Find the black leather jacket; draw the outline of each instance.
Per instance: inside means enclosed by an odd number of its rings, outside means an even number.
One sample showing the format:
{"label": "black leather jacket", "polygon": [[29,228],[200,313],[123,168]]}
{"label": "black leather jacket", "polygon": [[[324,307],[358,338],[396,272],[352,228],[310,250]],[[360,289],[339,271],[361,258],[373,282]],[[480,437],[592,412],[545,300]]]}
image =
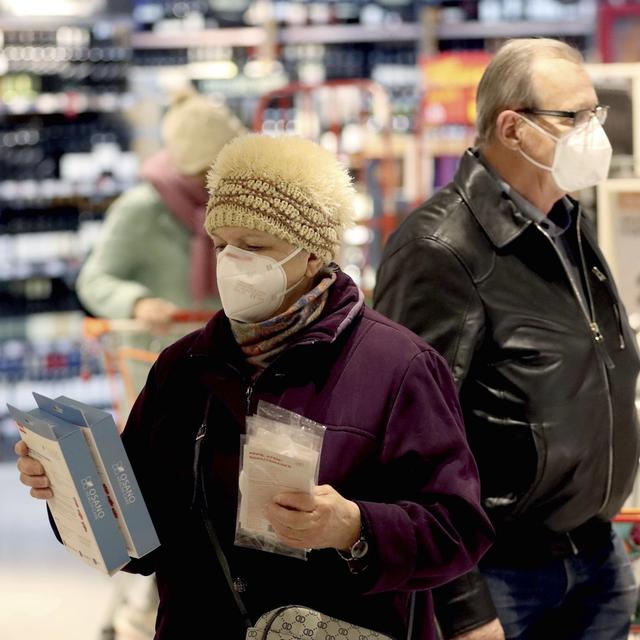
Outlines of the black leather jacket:
{"label": "black leather jacket", "polygon": [[[521,214],[479,160],[472,149],[464,155],[455,180],[410,215],[392,236],[384,251],[373,301],[377,310],[413,330],[440,351],[449,362],[460,391],[468,438],[480,469],[483,503],[495,526],[499,546],[502,532],[533,529],[559,533],[571,532],[588,521],[607,520],[617,513],[632,488],[638,459],[638,424],[634,401],[639,362],[636,344],[606,262],[598,249],[593,226],[575,204],[569,236],[583,278],[587,304],[582,303],[554,243],[538,225]],[[444,614],[439,618],[446,637],[490,621],[496,615],[479,574],[472,573],[445,587],[437,600]]]}

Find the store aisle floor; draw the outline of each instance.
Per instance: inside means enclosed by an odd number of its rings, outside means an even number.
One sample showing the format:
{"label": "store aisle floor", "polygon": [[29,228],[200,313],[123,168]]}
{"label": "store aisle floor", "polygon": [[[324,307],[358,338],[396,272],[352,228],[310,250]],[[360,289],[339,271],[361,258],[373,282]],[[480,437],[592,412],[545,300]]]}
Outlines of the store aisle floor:
{"label": "store aisle floor", "polygon": [[98,640],[101,624],[108,608],[113,588],[113,581],[74,558],[57,542],[49,527],[44,502],[34,500],[29,497],[27,488],[20,484],[14,463],[1,463],[0,468],[0,639],[5,640]]}

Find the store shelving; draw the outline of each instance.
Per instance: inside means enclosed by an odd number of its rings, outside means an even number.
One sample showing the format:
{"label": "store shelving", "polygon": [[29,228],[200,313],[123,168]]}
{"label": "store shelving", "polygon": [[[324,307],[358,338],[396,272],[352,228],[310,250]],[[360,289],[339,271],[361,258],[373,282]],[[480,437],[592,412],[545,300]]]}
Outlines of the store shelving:
{"label": "store shelving", "polygon": [[[397,25],[379,26],[375,27],[364,25],[313,25],[290,27],[283,27],[275,31],[275,43],[282,44],[319,43],[323,44],[393,42],[415,42],[420,39],[421,27],[418,23],[402,23]],[[257,47],[268,42],[269,30],[261,27],[232,28],[207,29],[193,32],[141,32],[132,34],[132,48],[137,49],[173,49],[216,46],[249,47]]]}
{"label": "store shelving", "polygon": [[[314,83],[330,79],[374,77],[375,68],[385,64],[374,57],[388,51],[406,52],[407,63],[393,61],[389,66],[415,67],[419,52],[436,52],[441,46],[449,50],[459,41],[465,49],[483,48],[485,41],[532,35],[564,37],[582,42],[586,49],[595,30],[595,17],[575,10],[571,20],[508,20],[492,21],[443,19],[444,13],[434,7],[425,7],[416,2],[411,9],[406,8],[378,16],[380,23],[359,23],[365,12],[355,1],[347,23],[333,22],[315,24],[310,21],[304,24],[271,23],[267,26],[250,26],[226,28],[211,28],[209,18],[202,20],[209,26],[201,31],[176,31],[179,21],[170,20],[172,30],[165,29],[163,24],[146,26],[146,30],[132,35],[133,58],[146,69],[153,65],[172,67],[183,65],[198,87],[206,93],[231,97],[231,104],[248,123],[255,106],[255,95],[277,88],[285,81]],[[406,130],[411,130],[419,98],[419,80],[399,86],[390,72],[384,75],[392,81],[381,83],[390,89],[392,108],[399,117],[394,121]],[[244,77],[243,66],[255,57],[266,53],[277,58],[284,64],[285,78],[260,78]],[[237,65],[237,72],[233,78],[196,77],[205,73],[207,59],[218,62],[220,57]],[[459,138],[438,140],[433,150],[437,155],[458,152],[462,145]],[[300,20],[280,11],[274,11],[271,20]],[[413,14],[413,21],[403,18]],[[181,10],[187,11],[188,3]]]}
{"label": "store shelving", "polygon": [[[275,30],[275,44],[319,43],[324,44],[413,42],[418,44],[425,35],[426,25],[419,23],[400,23],[375,26],[351,24],[311,25],[281,27]],[[508,21],[492,22],[468,21],[452,23],[437,23],[433,35],[437,40],[469,40],[502,39],[516,37],[539,36],[592,37],[595,30],[595,22],[589,18],[567,22]],[[200,31],[170,32],[141,32],[132,34],[132,48],[137,49],[183,49],[214,46],[257,47],[268,42],[270,30],[260,27],[204,29]]]}
{"label": "store shelving", "polygon": [[472,21],[453,23],[442,23],[438,24],[435,35],[440,40],[464,40],[475,39],[479,40],[494,39],[502,39],[522,37],[593,37],[595,30],[595,21],[591,19],[579,19],[564,22],[520,21],[504,21],[494,22]]}
{"label": "store shelving", "polygon": [[131,35],[131,45],[134,50],[151,49],[182,49],[217,46],[248,47],[256,47],[266,43],[269,34],[268,30],[261,27],[242,27],[236,28],[226,27],[228,28],[206,29],[198,31],[173,32],[136,32]]}
{"label": "store shelving", "polygon": [[0,13],[0,30],[7,31],[45,31],[67,26],[71,24],[77,27],[91,27],[103,23],[112,27],[130,31],[132,27],[132,20],[131,15],[123,13],[114,13],[82,16],[75,13],[71,16],[57,15],[20,15],[14,16]]}
{"label": "store shelving", "polygon": [[418,23],[401,23],[376,26],[350,24],[316,25],[285,27],[279,30],[277,36],[277,43],[284,44],[317,43],[325,44],[368,43],[389,43],[408,42],[414,44],[420,42],[422,26]]}
{"label": "store shelving", "polygon": [[104,213],[111,200],[136,180],[136,162],[129,150],[130,139],[129,126],[123,114],[135,103],[127,87],[131,20],[111,19],[101,16],[89,19],[0,19],[0,214],[0,398],[0,451],[7,453],[17,432],[6,416],[5,401],[24,406],[32,389],[53,397],[65,392],[98,406],[108,404],[111,397],[97,357],[83,357],[81,326],[84,315],[74,291],[75,277],[98,233]]}
{"label": "store shelving", "polygon": [[37,115],[60,114],[71,116],[86,112],[101,113],[115,113],[132,108],[135,103],[135,97],[130,94],[107,93],[92,95],[74,92],[52,94],[41,94],[34,98],[16,98],[0,103],[0,117],[7,115]]}
{"label": "store shelving", "polygon": [[[26,389],[38,376],[36,368],[22,367],[20,377],[3,369],[6,343],[32,363],[44,362],[25,354],[65,351],[69,360],[76,362],[81,348],[77,325],[62,318],[83,316],[72,290],[75,275],[99,228],[101,217],[110,202],[135,179],[135,167],[126,151],[131,147],[144,158],[160,144],[159,123],[169,92],[186,77],[205,93],[225,100],[250,128],[260,95],[294,82],[312,84],[338,79],[371,78],[386,91],[389,102],[389,134],[387,138],[368,131],[366,152],[349,153],[348,161],[374,200],[381,198],[375,191],[382,161],[391,156],[404,185],[384,196],[386,234],[390,211],[404,212],[413,203],[411,195],[429,193],[406,185],[426,180],[433,186],[436,170],[417,166],[414,133],[421,100],[420,53],[456,48],[478,49],[506,38],[532,35],[560,36],[588,46],[595,30],[594,18],[579,16],[564,20],[456,21],[417,2],[377,9],[378,19],[371,21],[373,2],[317,3],[316,12],[305,6],[306,16],[294,18],[290,3],[274,1],[275,12],[264,20],[247,19],[248,14],[215,12],[212,4],[195,0],[169,1],[141,0],[131,15],[48,18],[0,18],[0,137],[23,131],[25,140],[37,130],[44,137],[60,126],[58,139],[71,148],[13,143],[3,156],[0,148],[0,238],[5,261],[0,261],[0,302],[10,300],[13,311],[0,321],[0,393],[18,381]],[[454,161],[471,141],[470,132],[442,128],[427,132],[428,153]],[[40,222],[30,229],[2,227],[11,213],[37,210]],[[280,117],[273,108],[265,111],[261,130],[278,131],[285,118],[295,122],[295,112]],[[48,258],[23,255],[29,236],[60,248],[41,252]],[[82,392],[78,370],[57,371],[42,369],[56,384],[66,376]],[[370,233],[354,234],[350,257],[360,260]],[[341,123],[354,142],[358,127],[376,129],[376,123],[349,122],[350,115]],[[56,226],[54,212],[62,207],[73,211],[70,228]],[[56,337],[33,340],[46,321],[58,327]],[[129,113],[134,127],[133,138],[121,134],[122,113]],[[62,172],[62,156],[79,154]],[[58,303],[44,295],[49,291],[62,295]],[[93,137],[93,143],[82,148],[72,146]],[[65,123],[86,126],[82,129],[64,129]],[[84,170],[99,165],[103,167],[91,175]],[[21,292],[35,297],[20,303]],[[40,175],[28,175],[32,167],[39,167]],[[366,257],[375,266],[375,252]],[[334,107],[340,111],[345,102],[338,101]],[[32,328],[21,334],[20,325]],[[370,274],[365,285],[372,286]]]}

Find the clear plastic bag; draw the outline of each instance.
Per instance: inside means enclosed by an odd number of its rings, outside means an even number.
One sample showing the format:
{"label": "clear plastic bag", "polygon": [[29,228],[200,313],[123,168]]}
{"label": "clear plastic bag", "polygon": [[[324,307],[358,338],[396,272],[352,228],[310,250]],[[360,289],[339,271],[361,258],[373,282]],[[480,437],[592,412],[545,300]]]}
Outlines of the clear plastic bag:
{"label": "clear plastic bag", "polygon": [[307,558],[307,550],[290,547],[280,541],[264,514],[264,509],[272,500],[274,496],[283,491],[297,491],[311,493],[318,480],[319,465],[325,427],[298,414],[261,401],[256,414],[247,418],[246,435],[241,438],[241,450],[238,505],[236,523],[235,545],[247,547],[303,559]]}

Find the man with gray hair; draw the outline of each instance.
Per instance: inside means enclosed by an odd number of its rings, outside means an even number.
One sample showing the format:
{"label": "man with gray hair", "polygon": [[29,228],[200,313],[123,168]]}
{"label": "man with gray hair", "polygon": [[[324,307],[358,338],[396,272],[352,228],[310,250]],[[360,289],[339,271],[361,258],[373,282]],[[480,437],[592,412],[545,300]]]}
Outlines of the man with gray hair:
{"label": "man with gray hair", "polygon": [[520,39],[505,43],[486,69],[477,92],[478,146],[465,152],[454,181],[413,212],[395,232],[385,249],[374,295],[375,308],[421,335],[447,358],[458,386],[469,441],[481,473],[483,504],[496,529],[496,544],[474,571],[440,589],[434,596],[443,637],[469,640],[530,639],[626,640],[637,594],[629,562],[609,523],[627,498],[635,478],[639,446],[634,395],[640,363],[634,337],[604,257],[598,249],[593,226],[571,194],[607,177],[612,148],[602,127],[608,111],[598,100],[579,53],[564,43],[548,39]]}

